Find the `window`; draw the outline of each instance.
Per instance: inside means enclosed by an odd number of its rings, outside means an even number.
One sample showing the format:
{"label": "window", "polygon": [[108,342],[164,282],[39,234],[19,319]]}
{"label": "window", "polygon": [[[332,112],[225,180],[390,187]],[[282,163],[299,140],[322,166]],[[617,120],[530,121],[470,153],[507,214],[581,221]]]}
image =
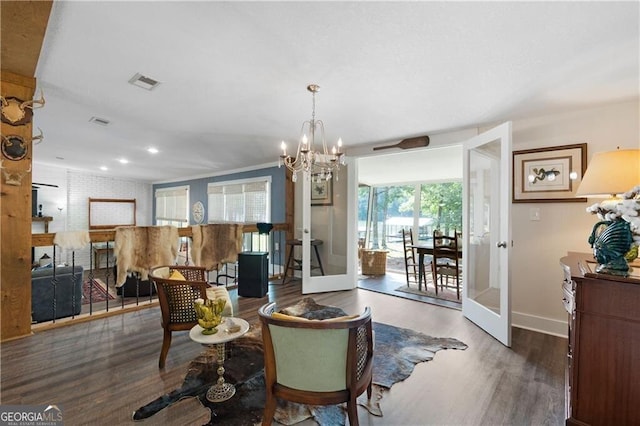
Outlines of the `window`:
{"label": "window", "polygon": [[184,227],[188,225],[188,210],[189,190],[189,186],[181,186],[177,187],[173,187],[157,189],[155,193],[156,215],[155,217],[156,225],[172,225],[178,227]]}
{"label": "window", "polygon": [[260,178],[211,183],[208,186],[208,222],[234,222],[247,223],[270,222],[270,193],[271,177],[261,177]]}

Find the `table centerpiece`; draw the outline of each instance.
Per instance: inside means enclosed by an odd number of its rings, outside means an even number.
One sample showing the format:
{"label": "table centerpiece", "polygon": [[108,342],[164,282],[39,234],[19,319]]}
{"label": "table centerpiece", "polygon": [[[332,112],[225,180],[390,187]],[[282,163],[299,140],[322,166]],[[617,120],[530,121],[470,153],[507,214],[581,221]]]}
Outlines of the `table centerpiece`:
{"label": "table centerpiece", "polygon": [[222,298],[212,299],[205,299],[199,298],[194,301],[194,307],[198,319],[198,323],[203,329],[201,334],[209,335],[217,333],[217,327],[222,321],[222,313],[226,304],[226,300]]}

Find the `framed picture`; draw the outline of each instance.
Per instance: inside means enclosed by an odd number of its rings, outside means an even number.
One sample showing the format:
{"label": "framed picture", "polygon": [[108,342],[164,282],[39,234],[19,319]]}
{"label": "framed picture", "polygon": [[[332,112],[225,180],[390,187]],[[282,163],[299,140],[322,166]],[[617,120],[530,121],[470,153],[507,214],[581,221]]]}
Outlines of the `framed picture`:
{"label": "framed picture", "polygon": [[556,202],[586,202],[587,198],[576,198],[575,194],[586,169],[587,149],[587,143],[577,144],[517,151],[513,151],[513,181],[512,202],[517,203]]}
{"label": "framed picture", "polygon": [[333,203],[333,178],[328,180],[324,179],[317,179],[317,175],[313,175],[311,183],[311,206],[331,206]]}

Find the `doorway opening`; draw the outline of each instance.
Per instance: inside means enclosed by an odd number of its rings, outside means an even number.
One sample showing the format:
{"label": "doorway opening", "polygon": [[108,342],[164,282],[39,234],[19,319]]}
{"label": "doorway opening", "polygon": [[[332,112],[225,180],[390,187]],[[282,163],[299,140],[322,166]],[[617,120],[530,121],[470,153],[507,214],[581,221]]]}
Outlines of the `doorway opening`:
{"label": "doorway opening", "polygon": [[[419,287],[417,281],[408,282],[402,231],[412,231],[414,245],[433,245],[432,236],[435,229],[446,235],[454,235],[462,230],[462,159],[460,146],[437,148],[415,152],[380,156],[372,160],[368,158],[359,159],[358,220],[358,238],[360,265],[358,287],[428,302],[442,300],[452,302],[450,307],[461,307],[454,287],[441,286],[436,294],[430,264],[430,257],[425,256],[425,274]],[[384,270],[370,271],[371,261],[377,262],[384,257]],[[385,164],[384,168],[370,168],[369,160],[378,165]],[[408,158],[417,163],[410,165],[404,162]]]}

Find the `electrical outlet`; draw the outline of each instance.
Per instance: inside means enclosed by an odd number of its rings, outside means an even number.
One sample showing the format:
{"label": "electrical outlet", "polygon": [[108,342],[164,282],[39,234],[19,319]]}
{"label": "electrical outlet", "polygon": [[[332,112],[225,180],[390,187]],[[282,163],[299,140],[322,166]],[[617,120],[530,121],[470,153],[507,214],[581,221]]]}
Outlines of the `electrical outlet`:
{"label": "electrical outlet", "polygon": [[275,251],[279,251],[279,242],[275,242],[274,245],[274,247]]}

